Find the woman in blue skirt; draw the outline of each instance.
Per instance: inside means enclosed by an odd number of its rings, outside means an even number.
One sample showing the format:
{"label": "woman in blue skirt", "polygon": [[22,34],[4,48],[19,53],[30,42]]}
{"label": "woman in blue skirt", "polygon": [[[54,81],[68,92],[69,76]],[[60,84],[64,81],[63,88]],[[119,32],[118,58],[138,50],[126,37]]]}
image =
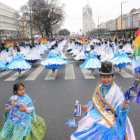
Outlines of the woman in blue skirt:
{"label": "woman in blue skirt", "polygon": [[114,56],[111,61],[113,63],[114,67],[118,67],[120,72],[121,72],[122,68],[123,68],[127,65],[129,65],[133,62],[132,61],[128,56],[129,55],[125,54],[126,53],[122,50],[123,46],[121,45],[120,45],[118,50],[116,54]]}
{"label": "woman in blue skirt", "polygon": [[94,46],[93,45],[89,46],[91,47],[91,52],[87,55],[87,59],[85,61],[80,67],[80,68],[84,68],[90,70],[92,70],[92,74],[94,75],[94,70],[98,70],[101,66],[101,64],[97,57],[97,55],[95,51],[94,50]]}
{"label": "woman in blue skirt", "polygon": [[46,69],[52,69],[52,73],[54,74],[55,73],[55,69],[59,69],[62,68],[62,65],[70,63],[68,61],[63,59],[60,54],[55,51],[57,50],[54,50],[54,46],[52,46],[51,51],[49,53],[47,58],[41,62],[41,65],[45,66]]}
{"label": "woman in blue skirt", "polygon": [[11,62],[7,65],[6,65],[5,69],[9,69],[14,71],[18,71],[19,73],[19,77],[21,77],[21,71],[24,71],[30,69],[31,67],[29,63],[25,61],[25,60],[22,53],[20,53],[20,49],[16,50],[18,51],[17,55],[15,56]]}

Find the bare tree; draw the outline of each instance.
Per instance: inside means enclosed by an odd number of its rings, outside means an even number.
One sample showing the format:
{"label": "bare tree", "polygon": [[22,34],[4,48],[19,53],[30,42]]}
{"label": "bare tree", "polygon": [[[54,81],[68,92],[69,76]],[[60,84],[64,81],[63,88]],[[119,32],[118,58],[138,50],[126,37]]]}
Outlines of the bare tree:
{"label": "bare tree", "polygon": [[39,31],[42,36],[46,36],[48,37],[52,36],[53,26],[57,24],[59,25],[62,24],[64,18],[64,14],[63,9],[64,5],[60,3],[56,0],[29,0],[26,6],[25,4],[21,9],[21,12],[24,13],[24,17],[25,16],[25,12],[29,18],[28,17],[28,22],[31,23],[34,28],[38,28]]}

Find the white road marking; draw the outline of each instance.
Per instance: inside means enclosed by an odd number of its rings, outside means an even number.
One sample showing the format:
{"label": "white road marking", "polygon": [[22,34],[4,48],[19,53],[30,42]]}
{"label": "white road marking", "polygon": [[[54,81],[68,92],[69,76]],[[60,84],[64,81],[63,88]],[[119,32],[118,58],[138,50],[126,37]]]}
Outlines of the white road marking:
{"label": "white road marking", "polygon": [[[14,81],[18,79],[19,77],[19,73],[17,72],[16,71],[13,75],[4,80],[5,81]],[[28,71],[27,69],[26,71],[22,71],[21,74],[21,76]]]}
{"label": "white road marking", "polygon": [[90,70],[85,69],[81,69],[85,79],[95,79],[95,76],[93,76]]}
{"label": "white road marking", "polygon": [[125,67],[131,71],[132,71],[132,65],[129,65]]}
{"label": "white road marking", "polygon": [[58,70],[55,70],[55,74],[52,74],[52,70],[49,70],[48,74],[47,75],[44,80],[55,80]]}
{"label": "white road marking", "polygon": [[120,73],[118,69],[116,69],[116,72],[120,74],[123,78],[134,78],[134,76],[130,74],[123,70],[122,70]]}
{"label": "white road marking", "polygon": [[26,81],[31,81],[35,80],[44,69],[44,67],[42,66],[40,66],[36,68],[25,80]]}
{"label": "white road marking", "polygon": [[63,79],[67,80],[70,80],[75,79],[75,76],[73,64],[68,64],[66,65],[65,74],[65,78]]}
{"label": "white road marking", "polygon": [[12,71],[3,71],[5,72],[0,72],[0,78],[4,77],[5,76],[11,72]]}

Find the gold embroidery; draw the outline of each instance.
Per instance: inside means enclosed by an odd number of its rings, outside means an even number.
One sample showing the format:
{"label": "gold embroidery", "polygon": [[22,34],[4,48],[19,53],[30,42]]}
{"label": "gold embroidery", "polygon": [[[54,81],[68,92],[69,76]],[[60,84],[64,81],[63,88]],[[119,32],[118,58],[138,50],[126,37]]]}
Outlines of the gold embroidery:
{"label": "gold embroidery", "polygon": [[111,127],[114,125],[102,114],[94,102],[94,101],[93,99],[93,103],[97,110],[100,114]]}
{"label": "gold embroidery", "polygon": [[[96,103],[101,111],[105,112],[105,111],[107,107],[104,106],[100,99],[98,95],[97,95],[93,98],[95,98]],[[114,120],[115,115],[110,111],[107,111],[109,112],[105,114],[109,117],[109,119]]]}
{"label": "gold embroidery", "polygon": [[115,122],[116,118],[114,114],[110,111],[109,110],[107,114],[105,114],[109,117],[108,118],[114,122]]}
{"label": "gold embroidery", "polygon": [[103,97],[100,91],[100,86],[101,82],[98,83],[97,91],[99,94],[99,95],[103,101],[103,103],[104,101],[106,105],[116,114],[116,112],[112,107]]}
{"label": "gold embroidery", "polygon": [[[111,127],[112,127],[115,122],[116,118],[114,114],[116,114],[115,110],[111,107],[111,106],[102,96],[100,92],[100,87],[99,89],[100,84],[99,82],[97,89],[97,93],[98,91],[99,95],[93,95],[92,99],[93,103],[97,110],[100,114],[106,121]],[[107,107],[105,107],[101,100],[102,99],[104,103],[105,101],[105,103],[111,110],[112,111],[107,111],[107,113],[105,114],[103,114],[106,110]]]}
{"label": "gold embroidery", "polygon": [[102,106],[101,107],[100,109],[104,112],[106,111],[106,107]]}
{"label": "gold embroidery", "polygon": [[[125,136],[125,140],[128,140],[128,136],[126,131]],[[125,128],[126,130],[127,124],[127,120],[126,118]]]}

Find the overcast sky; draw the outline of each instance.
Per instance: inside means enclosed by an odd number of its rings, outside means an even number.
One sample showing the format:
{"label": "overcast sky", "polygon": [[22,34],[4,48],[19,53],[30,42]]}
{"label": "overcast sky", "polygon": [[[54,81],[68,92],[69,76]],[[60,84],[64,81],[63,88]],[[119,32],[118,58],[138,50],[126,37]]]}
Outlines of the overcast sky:
{"label": "overcast sky", "polygon": [[[121,2],[128,1],[128,2],[123,4],[123,13],[125,14],[129,12],[133,8],[140,8],[140,0],[89,0],[89,4],[92,8],[93,15],[93,19],[96,25],[98,24],[98,16],[100,20],[99,21],[101,22],[106,21],[110,19],[113,19],[119,16],[121,12]],[[65,12],[65,20],[63,25],[62,28],[66,28],[70,30],[72,32],[79,32],[82,27],[82,8],[87,4],[87,0],[57,0],[65,4],[64,10]],[[17,10],[19,10],[21,6],[25,4],[29,0],[0,0],[0,2],[4,3],[7,5],[8,5]]]}

